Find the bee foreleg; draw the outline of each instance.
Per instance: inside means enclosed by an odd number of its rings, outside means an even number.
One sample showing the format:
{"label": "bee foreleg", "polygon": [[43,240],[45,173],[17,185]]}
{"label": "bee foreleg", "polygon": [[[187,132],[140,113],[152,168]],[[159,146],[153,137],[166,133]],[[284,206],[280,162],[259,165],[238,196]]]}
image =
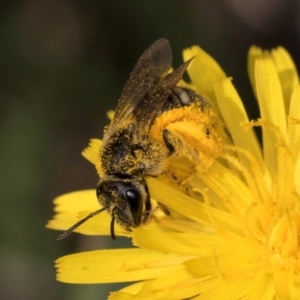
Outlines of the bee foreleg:
{"label": "bee foreleg", "polygon": [[159,202],[157,204],[158,208],[162,210],[163,211],[165,215],[170,216],[170,212],[167,207],[167,206]]}
{"label": "bee foreleg", "polygon": [[148,197],[145,202],[145,210],[142,216],[142,222],[143,224],[147,223],[148,219],[149,219],[152,212],[152,207],[150,199],[150,197]]}

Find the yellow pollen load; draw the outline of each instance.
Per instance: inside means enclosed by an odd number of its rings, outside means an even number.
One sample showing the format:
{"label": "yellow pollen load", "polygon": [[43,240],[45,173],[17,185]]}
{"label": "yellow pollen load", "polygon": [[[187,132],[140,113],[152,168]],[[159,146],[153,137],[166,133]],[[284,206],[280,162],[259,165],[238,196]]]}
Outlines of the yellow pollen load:
{"label": "yellow pollen load", "polygon": [[158,142],[163,143],[162,132],[166,129],[170,132],[173,142],[176,146],[177,156],[185,156],[198,165],[200,169],[206,170],[212,163],[215,158],[220,156],[222,152],[222,136],[224,135],[222,127],[215,112],[211,109],[205,108],[201,110],[197,105],[192,105],[175,109],[165,112],[157,118],[150,131],[150,135]]}

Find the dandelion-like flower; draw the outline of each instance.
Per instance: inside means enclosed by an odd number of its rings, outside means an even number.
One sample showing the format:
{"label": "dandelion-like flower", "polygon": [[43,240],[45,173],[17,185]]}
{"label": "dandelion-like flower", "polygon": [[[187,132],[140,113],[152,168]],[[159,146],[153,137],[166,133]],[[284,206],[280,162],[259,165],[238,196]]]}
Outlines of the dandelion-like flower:
{"label": "dandelion-like flower", "polygon": [[[69,255],[58,259],[56,263],[58,280],[63,282],[80,283],[137,282],[111,294],[109,299],[213,299],[300,299],[300,249],[299,245],[300,213],[300,90],[297,72],[289,55],[282,47],[267,53],[255,47],[250,48],[248,59],[248,70],[253,89],[259,105],[261,117],[254,121],[249,121],[241,100],[232,83],[215,61],[197,46],[183,51],[184,60],[194,57],[188,69],[191,80],[189,87],[208,98],[217,112],[228,136],[224,138],[222,154],[204,171],[181,159],[172,160],[168,172],[160,177],[147,179],[152,199],[166,206],[170,212],[170,217],[157,215],[149,224],[135,228],[131,233],[116,225],[116,234],[130,237],[137,248],[93,251]],[[93,189],[63,195],[55,200],[57,214],[48,224],[48,228],[65,230],[90,212],[100,209]],[[76,229],[79,233],[92,235],[109,234],[110,215],[103,212]],[[92,139],[90,146],[83,152],[84,156],[98,168],[98,154],[101,141]],[[253,129],[257,126],[262,128],[262,148]]]}

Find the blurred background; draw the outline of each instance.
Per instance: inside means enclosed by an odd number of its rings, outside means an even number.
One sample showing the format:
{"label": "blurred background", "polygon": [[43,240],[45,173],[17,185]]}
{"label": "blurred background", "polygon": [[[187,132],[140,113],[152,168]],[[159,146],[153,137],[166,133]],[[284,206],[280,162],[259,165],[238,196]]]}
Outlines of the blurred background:
{"label": "blurred background", "polygon": [[182,48],[198,44],[218,61],[228,75],[233,77],[234,83],[246,105],[251,119],[258,116],[257,106],[247,77],[246,58],[249,47],[254,44],[267,48],[279,45],[286,47],[299,67],[300,13],[300,3],[296,0],[210,0],[118,1],[24,0],[24,1],[0,1],[0,203],[1,207],[0,230],[0,299],[47,300],[106,299],[110,291],[119,289],[121,285],[69,285],[56,282],[53,261],[62,255],[87,250],[112,247],[129,247],[130,241],[120,238],[115,242],[103,237],[85,237],[75,234],[60,242],[56,240],[57,232],[45,229],[45,224],[53,215],[52,200],[59,195],[71,191],[96,187],[97,175],[92,165],[79,155],[91,137],[102,137],[103,126],[107,124],[106,111],[115,107],[122,88],[137,59],[148,46],[160,37],[168,38],[172,46],[175,67],[181,63]]}

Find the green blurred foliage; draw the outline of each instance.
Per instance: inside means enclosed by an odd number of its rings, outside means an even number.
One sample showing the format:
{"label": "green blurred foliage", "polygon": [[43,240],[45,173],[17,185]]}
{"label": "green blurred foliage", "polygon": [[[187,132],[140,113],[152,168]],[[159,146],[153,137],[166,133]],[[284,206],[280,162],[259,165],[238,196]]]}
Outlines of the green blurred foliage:
{"label": "green blurred foliage", "polygon": [[181,61],[181,49],[197,43],[216,58],[227,74],[231,76],[253,118],[258,115],[255,101],[247,78],[246,67],[246,55],[250,45],[255,44],[265,47],[284,46],[293,54],[299,53],[299,32],[296,9],[300,7],[297,1],[274,1],[260,10],[262,17],[256,20],[257,14],[252,11],[258,3],[244,7],[231,0],[211,0],[117,1],[26,0],[22,1],[0,2],[0,192],[1,213],[0,224],[0,299],[46,300],[59,299],[106,299],[109,292],[120,287],[115,285],[66,285],[56,281],[53,261],[60,256],[70,253],[107,247],[129,247],[130,241],[120,238],[115,242],[103,237],[84,237],[74,234],[61,242],[56,241],[57,232],[45,229],[45,224],[53,213],[52,200],[59,195],[70,191],[96,187],[97,176],[93,167],[79,155],[91,137],[102,137],[103,126],[108,123],[106,111],[115,107],[122,88],[137,58],[152,42],[161,37],[169,38],[174,52],[174,64],[178,66]]}

